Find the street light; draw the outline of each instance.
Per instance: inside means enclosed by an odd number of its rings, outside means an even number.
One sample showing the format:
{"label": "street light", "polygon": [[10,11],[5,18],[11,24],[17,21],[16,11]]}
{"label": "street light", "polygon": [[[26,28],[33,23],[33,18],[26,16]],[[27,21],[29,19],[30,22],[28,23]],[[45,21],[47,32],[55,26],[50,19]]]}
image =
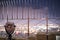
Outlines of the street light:
{"label": "street light", "polygon": [[15,26],[13,22],[8,22],[4,25],[7,35],[8,33],[8,40],[12,40],[12,35],[14,31],[16,26]]}

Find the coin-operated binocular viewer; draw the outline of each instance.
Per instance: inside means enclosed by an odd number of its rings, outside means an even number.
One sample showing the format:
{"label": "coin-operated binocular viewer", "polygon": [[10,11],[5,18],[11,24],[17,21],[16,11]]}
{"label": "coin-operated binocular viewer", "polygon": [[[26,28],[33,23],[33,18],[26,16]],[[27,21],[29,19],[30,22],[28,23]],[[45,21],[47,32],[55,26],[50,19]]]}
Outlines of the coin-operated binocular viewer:
{"label": "coin-operated binocular viewer", "polygon": [[14,31],[16,26],[15,25],[13,22],[8,22],[4,25],[7,35],[8,33],[8,40],[12,40],[12,35]]}

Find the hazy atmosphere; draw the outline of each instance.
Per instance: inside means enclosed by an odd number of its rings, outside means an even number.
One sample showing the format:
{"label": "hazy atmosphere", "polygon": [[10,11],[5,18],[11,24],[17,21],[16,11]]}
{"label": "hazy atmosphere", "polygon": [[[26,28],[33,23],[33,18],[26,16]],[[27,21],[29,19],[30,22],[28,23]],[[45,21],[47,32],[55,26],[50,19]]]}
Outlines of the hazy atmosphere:
{"label": "hazy atmosphere", "polygon": [[[57,0],[0,0],[0,31],[5,31],[4,27],[3,27],[7,21],[14,22],[16,26],[15,32],[13,33],[18,34],[17,37],[18,37],[19,33],[21,33],[21,35],[20,35],[21,37],[24,36],[25,37],[26,35],[25,34],[28,33],[28,30],[29,30],[29,33],[32,35],[32,34],[37,34],[38,32],[44,32],[42,34],[47,32],[49,33],[49,32],[59,32],[60,31],[60,11],[59,10],[60,10],[60,1],[59,0],[57,1]],[[28,27],[30,28],[28,29]],[[47,26],[48,25],[48,26]],[[48,30],[48,31],[47,31]],[[23,35],[24,34],[24,35]]]}

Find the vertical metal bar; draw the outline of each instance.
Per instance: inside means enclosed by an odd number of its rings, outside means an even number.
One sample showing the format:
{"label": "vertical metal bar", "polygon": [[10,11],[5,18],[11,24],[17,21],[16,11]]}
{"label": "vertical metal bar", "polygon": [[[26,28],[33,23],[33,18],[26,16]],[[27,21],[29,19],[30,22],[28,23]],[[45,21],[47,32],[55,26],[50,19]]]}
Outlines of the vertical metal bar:
{"label": "vertical metal bar", "polygon": [[[56,16],[57,18],[55,9],[54,4],[54,0],[52,4],[53,5],[52,8],[53,14],[52,17],[53,15],[56,19]],[[50,1],[50,3],[51,3],[51,2]]]}
{"label": "vertical metal bar", "polygon": [[14,19],[14,13],[13,13],[15,5],[16,5],[16,1],[14,0],[13,0],[12,11],[12,19]]}
{"label": "vertical metal bar", "polygon": [[[15,0],[16,5],[15,3],[16,6],[16,16],[17,18],[15,19],[18,19],[18,4],[19,0]],[[12,3],[13,5],[13,2]]]}
{"label": "vertical metal bar", "polygon": [[46,8],[46,32],[47,40],[48,40],[48,8]]}
{"label": "vertical metal bar", "polygon": [[7,13],[7,23],[8,21],[8,1],[6,1]]}
{"label": "vertical metal bar", "polygon": [[[38,16],[39,10],[38,8],[36,15],[37,15],[37,18],[38,20]],[[38,7],[38,0],[36,0],[37,5]]]}
{"label": "vertical metal bar", "polygon": [[[0,3],[0,9],[1,7],[1,1]],[[0,18],[1,20],[1,15]],[[0,12],[1,14],[1,10]]]}
{"label": "vertical metal bar", "polygon": [[40,19],[40,9],[38,9],[37,18]]}
{"label": "vertical metal bar", "polygon": [[35,10],[37,9],[33,9],[34,13],[33,11],[34,15],[33,13],[34,16],[34,20],[35,18]]}
{"label": "vertical metal bar", "polygon": [[[29,38],[29,7],[28,7],[28,38]],[[29,2],[29,1],[28,1]],[[28,5],[29,6],[29,5]]]}
{"label": "vertical metal bar", "polygon": [[2,2],[3,9],[2,10],[2,18],[3,20],[4,9],[4,3]]}
{"label": "vertical metal bar", "polygon": [[24,10],[25,14],[24,12],[24,18],[26,18],[26,11],[25,13],[26,5],[26,0],[24,2]]}
{"label": "vertical metal bar", "polygon": [[[2,12],[1,8],[2,4],[0,1],[0,13],[1,13],[3,13]],[[1,20],[2,18],[2,16],[1,15],[3,14],[0,15]]]}
{"label": "vertical metal bar", "polygon": [[34,0],[32,1],[34,5],[34,10],[33,8],[34,13],[33,11],[34,15],[33,14],[34,18],[35,20],[35,12],[36,4],[36,0]]}
{"label": "vertical metal bar", "polygon": [[19,1],[20,0],[17,0],[17,20],[18,18],[18,7],[19,3],[18,5]]}
{"label": "vertical metal bar", "polygon": [[30,6],[32,6],[32,0],[30,0]]}
{"label": "vertical metal bar", "polygon": [[46,10],[46,34],[47,40],[48,40],[48,34],[49,36],[48,31],[48,5],[47,0],[46,0],[46,4],[45,5],[47,6],[45,10]]}
{"label": "vertical metal bar", "polygon": [[8,21],[8,13],[7,15],[7,23]]}
{"label": "vertical metal bar", "polygon": [[[28,39],[29,37],[29,8],[30,7],[24,6],[28,8],[27,13],[28,13],[28,17],[27,21],[28,19],[28,25],[27,23],[28,27],[28,31],[27,29],[28,33]],[[29,0],[27,1],[28,0],[25,0],[25,5],[27,5],[27,2],[29,2]]]}
{"label": "vertical metal bar", "polygon": [[24,12],[23,7],[23,0],[20,2],[22,2],[21,6],[22,4],[22,20],[23,18],[23,10]]}
{"label": "vertical metal bar", "polygon": [[29,36],[29,7],[28,9],[28,38]]}
{"label": "vertical metal bar", "polygon": [[26,0],[25,1],[25,8],[26,6]]}
{"label": "vertical metal bar", "polygon": [[40,20],[42,17],[41,8],[42,10],[41,5],[42,4],[40,0]]}
{"label": "vertical metal bar", "polygon": [[13,4],[15,7],[16,2],[15,4],[15,0],[13,0]]}
{"label": "vertical metal bar", "polygon": [[[14,0],[10,1],[10,4],[12,8],[12,21],[13,19],[13,4],[14,6],[13,1]],[[12,6],[11,4],[12,2]]]}

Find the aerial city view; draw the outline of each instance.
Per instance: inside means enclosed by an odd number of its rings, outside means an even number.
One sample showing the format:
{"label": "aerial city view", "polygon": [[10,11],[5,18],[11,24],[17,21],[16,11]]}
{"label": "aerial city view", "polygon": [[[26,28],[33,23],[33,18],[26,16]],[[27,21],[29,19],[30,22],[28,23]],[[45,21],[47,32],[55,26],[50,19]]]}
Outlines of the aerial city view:
{"label": "aerial city view", "polygon": [[60,10],[59,12],[60,8],[60,4],[59,0],[0,0],[0,40],[60,40]]}

